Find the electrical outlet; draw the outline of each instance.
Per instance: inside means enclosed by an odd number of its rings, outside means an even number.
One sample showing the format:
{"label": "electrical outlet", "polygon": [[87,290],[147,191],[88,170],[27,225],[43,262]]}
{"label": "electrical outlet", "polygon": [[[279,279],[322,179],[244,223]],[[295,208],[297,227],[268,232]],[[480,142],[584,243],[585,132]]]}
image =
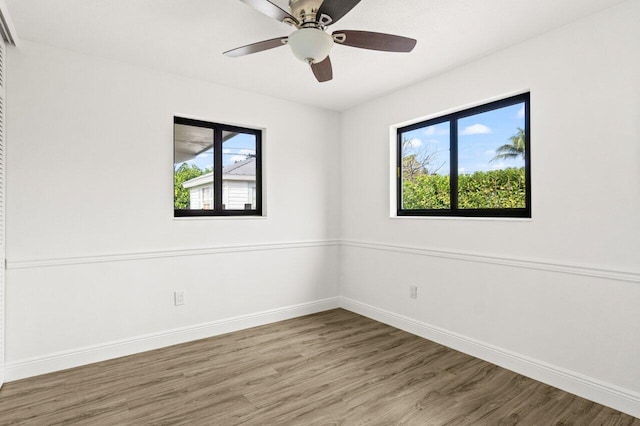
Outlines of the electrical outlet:
{"label": "electrical outlet", "polygon": [[417,286],[413,285],[411,286],[410,287],[410,298],[415,299],[417,299]]}
{"label": "electrical outlet", "polygon": [[185,305],[184,291],[174,291],[174,302],[175,306]]}

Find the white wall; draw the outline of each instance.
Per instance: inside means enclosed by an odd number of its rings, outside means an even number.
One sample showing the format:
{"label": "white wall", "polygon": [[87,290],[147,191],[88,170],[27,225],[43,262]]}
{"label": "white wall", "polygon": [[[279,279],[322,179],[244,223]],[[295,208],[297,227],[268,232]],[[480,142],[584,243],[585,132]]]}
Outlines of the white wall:
{"label": "white wall", "polygon": [[[201,335],[231,328],[218,326],[229,319],[268,312],[261,322],[334,306],[337,294],[338,165],[332,160],[338,145],[339,117],[336,113],[53,48],[25,41],[9,52],[9,129],[7,191],[7,362],[9,379],[94,359],[73,359],[81,349],[102,347],[104,353],[119,354],[140,347],[140,336],[155,336],[146,347]],[[174,220],[172,204],[173,114],[220,122],[264,128],[264,170],[266,218]],[[312,122],[324,132],[301,136],[291,124]],[[185,290],[187,305],[173,307],[173,290]],[[165,335],[176,328],[183,331],[173,341]],[[303,200],[290,194],[313,194]],[[116,342],[124,347],[113,351]]]}
{"label": "white wall", "polygon": [[[593,398],[605,399],[619,390],[622,396],[617,406],[640,415],[640,212],[640,28],[640,1],[634,0],[403,90],[352,109],[343,115],[342,148],[342,220],[341,293],[349,307],[458,347],[515,368]],[[531,94],[533,220],[416,219],[390,218],[390,125],[528,90]],[[418,300],[409,300],[409,285],[418,284]],[[585,378],[587,386],[579,389],[580,378]],[[543,377],[547,372],[556,378]]]}

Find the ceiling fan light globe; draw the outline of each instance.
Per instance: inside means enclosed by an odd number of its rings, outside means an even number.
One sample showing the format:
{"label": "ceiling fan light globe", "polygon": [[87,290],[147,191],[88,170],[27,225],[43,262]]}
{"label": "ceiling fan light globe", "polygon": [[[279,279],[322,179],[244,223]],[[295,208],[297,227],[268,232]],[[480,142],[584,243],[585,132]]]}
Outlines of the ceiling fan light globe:
{"label": "ceiling fan light globe", "polygon": [[288,43],[294,55],[299,59],[308,63],[318,63],[324,60],[329,54],[334,43],[333,38],[329,34],[322,30],[313,28],[302,28],[291,34],[288,39]]}

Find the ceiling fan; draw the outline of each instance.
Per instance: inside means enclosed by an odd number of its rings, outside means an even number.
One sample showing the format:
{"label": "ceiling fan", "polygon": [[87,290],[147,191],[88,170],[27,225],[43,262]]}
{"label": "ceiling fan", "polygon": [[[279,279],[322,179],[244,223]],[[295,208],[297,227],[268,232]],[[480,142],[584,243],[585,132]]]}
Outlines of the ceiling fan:
{"label": "ceiling fan", "polygon": [[390,52],[411,52],[416,44],[417,40],[395,35],[364,31],[346,30],[334,31],[331,35],[325,31],[328,26],[336,23],[360,2],[360,0],[289,0],[290,13],[284,10],[269,0],[240,0],[259,11],[277,20],[295,27],[296,31],[286,36],[254,43],[224,52],[226,56],[237,57],[268,50],[288,44],[295,56],[309,64],[318,82],[325,82],[334,78],[329,53],[335,43],[346,46]]}

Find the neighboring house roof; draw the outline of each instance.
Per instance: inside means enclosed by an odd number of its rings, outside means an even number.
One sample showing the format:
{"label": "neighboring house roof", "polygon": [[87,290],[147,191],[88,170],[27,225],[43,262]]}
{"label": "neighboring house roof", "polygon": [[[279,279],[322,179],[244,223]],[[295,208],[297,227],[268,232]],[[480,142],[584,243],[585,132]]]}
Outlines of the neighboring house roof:
{"label": "neighboring house roof", "polygon": [[186,181],[181,184],[185,188],[191,188],[202,185],[211,184],[213,181],[213,172],[210,172],[197,177]]}
{"label": "neighboring house roof", "polygon": [[245,160],[240,161],[228,166],[223,168],[223,175],[230,175],[255,176],[256,172],[256,164],[255,166],[256,159],[255,157],[251,157]]}
{"label": "neighboring house roof", "polygon": [[[245,160],[237,162],[223,168],[223,180],[255,180],[256,170],[255,157],[252,157]],[[184,188],[191,188],[199,186],[213,183],[213,171],[186,181],[182,184]]]}

